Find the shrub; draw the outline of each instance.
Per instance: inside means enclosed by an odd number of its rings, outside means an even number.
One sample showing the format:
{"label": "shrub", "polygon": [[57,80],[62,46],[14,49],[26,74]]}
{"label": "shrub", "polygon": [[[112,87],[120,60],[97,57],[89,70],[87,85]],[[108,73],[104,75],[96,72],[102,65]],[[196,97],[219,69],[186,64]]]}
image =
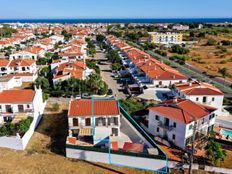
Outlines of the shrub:
{"label": "shrub", "polygon": [[223,60],[218,63],[223,64],[224,64],[228,62],[225,60]]}
{"label": "shrub", "polygon": [[60,108],[58,103],[54,103],[52,106],[53,111],[59,111]]}
{"label": "shrub", "polygon": [[171,52],[179,54],[186,54],[190,51],[188,49],[184,48],[179,45],[175,45],[171,47]]}
{"label": "shrub", "polygon": [[217,41],[213,39],[210,39],[208,40],[206,45],[208,46],[212,46],[217,44]]}

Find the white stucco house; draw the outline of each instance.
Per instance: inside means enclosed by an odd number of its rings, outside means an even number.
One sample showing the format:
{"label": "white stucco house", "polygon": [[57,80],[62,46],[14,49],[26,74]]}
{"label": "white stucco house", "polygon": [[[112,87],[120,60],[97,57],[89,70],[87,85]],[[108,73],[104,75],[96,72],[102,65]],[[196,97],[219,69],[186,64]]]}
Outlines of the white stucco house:
{"label": "white stucco house", "polygon": [[78,140],[83,140],[91,137],[93,145],[94,144],[98,143],[102,140],[110,136],[120,136],[120,116],[118,104],[115,99],[109,100],[102,100],[82,99],[78,99],[76,100],[71,100],[69,106],[68,117],[69,133],[69,137],[74,137]]}
{"label": "white stucco house", "polygon": [[223,108],[223,104],[224,94],[219,89],[212,85],[208,83],[204,82],[196,81],[192,81],[194,82],[180,83],[175,84],[175,86],[174,93],[175,93],[177,97],[188,99],[192,101],[197,102],[202,104],[207,105],[214,107],[218,109],[216,113],[216,115],[220,116],[221,113]]}
{"label": "white stucco house", "polygon": [[11,89],[16,87],[20,87],[22,84],[22,79],[21,77],[7,76],[1,76],[0,79],[0,90],[6,90]]}
{"label": "white stucco house", "polygon": [[193,132],[194,128],[194,125],[196,125],[196,133],[195,140],[197,144],[199,142],[208,135],[213,128],[215,121],[215,111],[218,109],[200,104],[187,99],[175,99],[173,100],[168,100],[160,104],[153,107],[149,108],[148,124],[148,129],[150,133],[159,139],[168,141],[169,143],[174,145],[182,149],[186,149],[192,141]]}
{"label": "white stucco house", "polygon": [[39,122],[42,117],[46,103],[43,100],[42,94],[42,90],[41,89],[29,90],[17,90],[12,89],[8,90],[0,90],[0,126],[4,125],[5,123],[10,122],[14,124],[29,117],[33,117],[33,120],[28,130],[29,131],[26,131],[24,135],[19,135],[19,132],[15,135],[5,136],[0,136],[0,147],[4,147],[19,150],[24,150],[26,147],[31,137]]}

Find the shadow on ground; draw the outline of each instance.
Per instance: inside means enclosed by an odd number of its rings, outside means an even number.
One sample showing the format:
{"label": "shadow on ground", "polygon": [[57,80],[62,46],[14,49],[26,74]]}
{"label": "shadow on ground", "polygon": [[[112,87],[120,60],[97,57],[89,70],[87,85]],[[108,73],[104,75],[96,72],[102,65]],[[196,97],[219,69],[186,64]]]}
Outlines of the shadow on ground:
{"label": "shadow on ground", "polygon": [[38,126],[35,131],[33,136],[30,141],[30,145],[29,145],[28,149],[32,151],[35,150],[39,151],[39,149],[43,149],[43,151],[49,151],[57,154],[64,155],[65,155],[65,148],[66,138],[68,134],[68,127],[67,110],[63,110],[59,113],[48,113],[43,116]]}

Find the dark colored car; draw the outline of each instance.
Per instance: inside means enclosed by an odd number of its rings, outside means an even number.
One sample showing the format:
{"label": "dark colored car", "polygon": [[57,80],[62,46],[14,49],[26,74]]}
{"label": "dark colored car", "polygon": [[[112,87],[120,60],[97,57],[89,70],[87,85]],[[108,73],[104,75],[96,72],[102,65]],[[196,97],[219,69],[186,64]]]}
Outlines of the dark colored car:
{"label": "dark colored car", "polygon": [[113,95],[113,93],[112,89],[108,89],[108,93],[106,94],[110,95]]}

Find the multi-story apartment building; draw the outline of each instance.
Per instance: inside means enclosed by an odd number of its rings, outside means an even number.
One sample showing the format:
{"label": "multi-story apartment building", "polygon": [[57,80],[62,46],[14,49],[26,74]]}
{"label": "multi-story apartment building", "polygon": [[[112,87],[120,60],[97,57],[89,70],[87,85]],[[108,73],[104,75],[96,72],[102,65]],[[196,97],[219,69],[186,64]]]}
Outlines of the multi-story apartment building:
{"label": "multi-story apartment building", "polygon": [[102,100],[86,99],[77,99],[75,100],[71,100],[69,106],[68,116],[69,132],[69,137],[73,137],[79,140],[90,140],[91,143],[95,144],[99,142],[107,137],[112,136],[120,136],[120,114],[118,104],[115,99]]}
{"label": "multi-story apartment building", "polygon": [[149,32],[149,38],[150,42],[162,44],[180,44],[182,43],[182,39],[183,35],[180,33],[173,33],[169,32],[165,33]]}
{"label": "multi-story apartment building", "polygon": [[166,140],[170,143],[183,149],[185,149],[192,141],[192,137],[195,129],[195,139],[196,143],[206,137],[213,129],[215,121],[215,112],[217,109],[212,107],[199,104],[187,99],[176,99],[172,100],[168,100],[160,104],[153,107],[149,108],[148,125],[148,129],[151,134],[162,139]]}

